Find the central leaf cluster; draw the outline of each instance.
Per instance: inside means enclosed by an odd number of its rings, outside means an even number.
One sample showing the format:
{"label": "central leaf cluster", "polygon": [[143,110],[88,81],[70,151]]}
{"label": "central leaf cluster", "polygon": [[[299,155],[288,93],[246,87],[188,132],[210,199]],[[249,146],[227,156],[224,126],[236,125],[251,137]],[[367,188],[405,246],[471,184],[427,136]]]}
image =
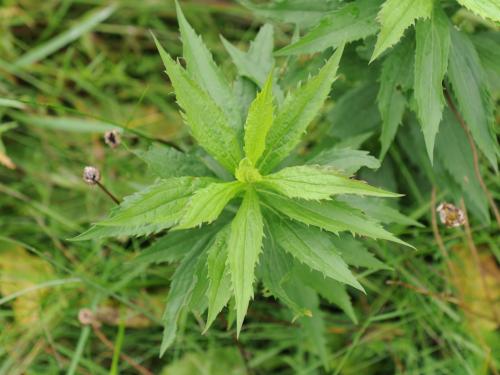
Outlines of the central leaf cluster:
{"label": "central leaf cluster", "polygon": [[235,172],[235,176],[237,180],[241,182],[250,184],[258,182],[262,180],[262,177],[258,169],[252,165],[248,158],[244,158],[246,159],[242,159],[238,167]]}

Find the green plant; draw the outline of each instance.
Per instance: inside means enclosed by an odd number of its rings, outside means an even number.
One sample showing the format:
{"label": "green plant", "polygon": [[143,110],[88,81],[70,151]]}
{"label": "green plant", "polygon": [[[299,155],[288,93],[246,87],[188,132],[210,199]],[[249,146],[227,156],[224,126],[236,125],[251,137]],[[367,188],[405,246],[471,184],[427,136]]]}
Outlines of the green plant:
{"label": "green plant", "polygon": [[[318,72],[281,102],[273,93],[273,86],[281,92],[270,65],[267,79],[246,110],[247,102],[236,100],[208,50],[177,8],[187,69],[175,62],[155,40],[184,117],[193,137],[206,152],[201,157],[167,148],[153,148],[141,156],[156,166],[162,178],[153,185],[125,199],[108,217],[77,238],[81,240],[109,236],[152,234],[170,228],[170,232],[158,241],[158,245],[139,255],[139,261],[181,261],[173,277],[164,317],[165,329],[161,352],[165,351],[174,341],[178,319],[182,311],[189,309],[202,313],[208,308],[206,331],[222,309],[230,302],[236,312],[236,328],[239,335],[254,289],[256,273],[270,293],[290,307],[297,317],[305,315],[313,316],[312,309],[318,309],[314,294],[318,293],[339,306],[355,320],[344,284],[363,290],[361,285],[349,269],[347,263],[362,265],[378,264],[364,247],[357,245],[356,256],[348,249],[355,240],[346,236],[332,238],[329,233],[338,235],[342,232],[405,244],[382,227],[378,221],[350,202],[351,196],[395,197],[399,196],[351,178],[351,173],[363,165],[363,158],[347,174],[326,164],[332,157],[325,152],[299,166],[285,160],[299,143],[308,126],[317,115],[330,91],[343,50],[341,45]],[[186,173],[190,176],[176,176]]]}

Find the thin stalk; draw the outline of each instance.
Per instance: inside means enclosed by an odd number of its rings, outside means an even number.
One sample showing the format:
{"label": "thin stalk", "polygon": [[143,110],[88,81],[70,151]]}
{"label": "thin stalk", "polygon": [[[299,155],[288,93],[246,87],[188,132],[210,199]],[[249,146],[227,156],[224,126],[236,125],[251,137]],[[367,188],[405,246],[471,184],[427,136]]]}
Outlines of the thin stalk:
{"label": "thin stalk", "polygon": [[95,181],[96,185],[98,185],[100,189],[118,205],[120,204],[120,200],[113,195],[103,184],[98,181]]}

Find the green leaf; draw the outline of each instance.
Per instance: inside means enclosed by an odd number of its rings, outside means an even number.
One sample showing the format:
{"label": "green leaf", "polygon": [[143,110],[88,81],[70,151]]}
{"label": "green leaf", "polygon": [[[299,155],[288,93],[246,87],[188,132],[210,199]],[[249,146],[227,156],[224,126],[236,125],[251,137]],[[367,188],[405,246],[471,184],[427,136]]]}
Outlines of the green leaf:
{"label": "green leaf", "polygon": [[302,263],[314,270],[321,272],[324,276],[329,277],[363,291],[363,288],[349,270],[347,265],[341,258],[331,242],[328,234],[317,229],[309,228],[302,224],[296,223],[286,220],[276,221],[270,221],[270,229],[279,247],[290,254]]}
{"label": "green leaf", "polygon": [[358,323],[349,295],[346,290],[345,284],[343,284],[331,278],[326,277],[320,272],[311,270],[301,264],[297,264],[292,272],[297,272],[298,277],[308,286],[316,291],[321,296],[329,302],[341,308],[348,317],[356,324]]}
{"label": "green leaf", "polygon": [[208,277],[210,281],[207,295],[209,304],[207,321],[204,333],[208,330],[215,319],[220,312],[227,304],[232,295],[231,284],[231,277],[227,266],[226,265],[228,258],[228,239],[231,227],[227,226],[218,232],[213,242],[208,251],[208,257],[207,261],[208,267]]}
{"label": "green leaf", "polygon": [[273,124],[268,134],[266,145],[266,150],[259,164],[260,168],[263,173],[267,173],[275,167],[296,147],[311,121],[316,117],[330,91],[331,85],[335,79],[338,66],[343,50],[343,45],[337,49],[337,50],[323,67],[318,74],[301,87],[295,91],[293,95],[288,96],[277,115]]}
{"label": "green leaf", "polygon": [[423,227],[423,225],[416,221],[402,214],[396,209],[391,207],[381,199],[364,197],[354,196],[344,196],[339,199],[344,201],[350,205],[359,209],[368,215],[384,224],[396,223],[398,225]]}
{"label": "green leaf", "polygon": [[298,302],[294,300],[289,288],[295,289],[296,285],[290,281],[288,276],[292,270],[294,262],[292,257],[279,248],[275,239],[271,231],[266,231],[264,242],[264,250],[262,254],[262,258],[259,270],[259,274],[264,285],[272,295],[290,308],[296,316],[307,315],[311,315],[311,311],[304,307]]}
{"label": "green leaf", "polygon": [[500,97],[500,48],[497,47],[500,45],[500,34],[493,31],[485,32],[473,35],[473,41],[481,61],[481,63],[488,76],[487,81],[494,99]]}
{"label": "green leaf", "polygon": [[342,234],[339,236],[331,239],[335,246],[346,263],[352,266],[365,268],[373,270],[390,270],[391,268],[379,260],[363,245],[361,241],[355,239],[349,235]]}
{"label": "green leaf", "polygon": [[211,178],[187,177],[179,177],[166,180],[162,180],[151,186],[126,198],[119,206],[113,209],[109,218],[96,224],[87,231],[74,238],[78,241],[108,237],[147,235],[175,225],[182,217],[184,208],[192,194],[198,189],[216,180]]}
{"label": "green leaf", "polygon": [[484,18],[488,18],[496,22],[500,22],[500,3],[496,0],[457,0],[460,4],[467,8],[478,15]]}
{"label": "green leaf", "polygon": [[327,1],[321,0],[286,0],[260,4],[256,4],[249,0],[238,0],[238,2],[245,6],[258,16],[272,19],[281,22],[298,24],[298,26],[305,27],[316,24],[328,12],[337,8],[339,4],[339,0],[331,0]]}
{"label": "green leaf", "polygon": [[275,55],[285,55],[308,54],[321,51],[331,47],[336,48],[344,44],[365,38],[377,32],[378,28],[376,17],[381,1],[377,0],[357,0],[344,6],[340,9],[330,13],[323,18],[320,23],[307,34],[296,42],[289,45],[277,51]]}
{"label": "green leaf", "polygon": [[162,178],[179,177],[188,175],[191,176],[204,176],[211,175],[211,171],[206,167],[198,157],[192,154],[181,152],[171,147],[156,144],[152,144],[147,151],[139,150],[135,150],[134,153],[145,162],[146,162],[153,173]]}
{"label": "green leaf", "polygon": [[376,222],[365,215],[360,211],[342,202],[335,201],[319,202],[299,200],[291,200],[269,192],[265,192],[265,201],[276,210],[295,220],[299,221],[307,225],[311,225],[336,233],[344,231],[348,231],[376,239],[383,239],[410,246],[384,229]]}
{"label": "green leaf", "polygon": [[251,161],[252,165],[256,165],[263,153],[265,148],[267,134],[273,123],[274,113],[272,87],[272,74],[270,74],[264,87],[260,93],[258,93],[255,99],[250,106],[245,126],[244,146],[246,157]]}
{"label": "green leaf", "polygon": [[448,58],[450,46],[450,41],[448,21],[447,17],[442,10],[438,3],[434,9],[431,19],[427,20],[419,21],[416,26],[416,42],[415,75],[414,90],[416,102],[417,112],[423,132],[427,150],[431,163],[433,162],[434,148],[435,139],[439,126],[441,120],[444,103],[443,87],[442,83],[448,67]]}
{"label": "green leaf", "polygon": [[238,71],[238,74],[247,78],[254,82],[259,87],[264,87],[267,78],[272,70],[274,62],[273,53],[273,27],[269,24],[265,24],[259,31],[254,41],[250,43],[250,49],[246,52],[241,51],[224,38],[220,37],[223,43]]}
{"label": "green leaf", "polygon": [[255,191],[250,187],[246,192],[241,205],[231,225],[231,230],[228,242],[228,263],[230,268],[232,284],[236,303],[237,321],[237,335],[239,336],[243,321],[248,308],[249,302],[253,295],[254,272],[262,246],[263,236],[263,220],[261,214],[259,200]]}
{"label": "green leaf", "polygon": [[353,194],[388,197],[396,197],[400,195],[392,193],[373,187],[362,181],[350,179],[341,175],[335,170],[330,167],[318,166],[309,165],[311,166],[298,166],[286,168],[276,173],[264,177],[260,184],[290,198],[299,198],[313,200],[329,199],[332,195],[345,194]]}
{"label": "green leaf", "polygon": [[175,230],[192,228],[207,223],[213,222],[221,213],[230,200],[234,198],[241,189],[241,183],[235,181],[223,183],[213,183],[196,191],[189,200],[184,209],[182,218]]}
{"label": "green leaf", "polygon": [[377,129],[380,123],[380,118],[376,100],[379,87],[374,82],[368,81],[349,90],[341,96],[327,116],[325,120],[333,125],[329,131],[330,135],[338,139],[342,140],[367,133]]}
{"label": "green leaf", "polygon": [[197,190],[206,186],[216,180],[211,178],[195,177],[179,177],[160,181],[143,190],[125,198],[123,202],[114,210],[110,218],[104,220],[97,224],[101,226],[118,226],[123,225],[127,226],[138,225],[164,224],[164,228],[172,226],[178,222],[182,216],[183,210],[188,201],[190,196]]}
{"label": "green leaf", "polygon": [[177,1],[176,2],[176,8],[180,31],[183,44],[183,56],[187,64],[187,69],[190,75],[196,82],[200,84],[215,102],[224,112],[231,125],[239,132],[242,127],[242,121],[238,109],[238,104],[235,99],[232,90],[214,61],[212,55],[203,42],[202,38],[198,36],[186,19]]}
{"label": "green leaf", "polygon": [[169,263],[180,260],[184,256],[190,251],[195,248],[204,247],[219,227],[209,226],[204,226],[206,227],[183,231],[171,232],[157,240],[150,246],[140,252],[142,253],[128,263],[135,265],[154,263],[157,264],[165,262]]}
{"label": "green leaf", "polygon": [[173,343],[176,336],[178,320],[181,314],[187,307],[191,299],[193,291],[196,285],[198,278],[197,273],[199,260],[202,258],[200,248],[194,248],[188,253],[180,264],[173,276],[166,304],[166,308],[162,319],[164,323],[164,330],[160,352],[161,357],[165,352]]}
{"label": "green leaf", "polygon": [[378,16],[381,26],[381,30],[378,36],[374,51],[370,61],[373,61],[383,53],[387,49],[397,43],[403,35],[405,30],[409,27],[412,26],[416,19],[421,18],[429,18],[432,12],[433,4],[433,0],[386,0],[381,9]]}
{"label": "green leaf", "polygon": [[366,151],[350,149],[351,148],[339,148],[335,147],[330,149],[321,151],[320,153],[307,161],[306,164],[316,164],[330,167],[339,171],[338,172],[347,176],[351,176],[364,166],[371,169],[377,169],[381,166],[379,160],[372,156]]}
{"label": "green leaf", "polygon": [[455,182],[459,185],[467,203],[475,207],[475,212],[479,212],[482,220],[485,222],[489,222],[488,201],[477,179],[474,169],[473,155],[466,134],[460,125],[456,120],[452,112],[449,110],[445,110],[440,132],[437,137],[436,144],[436,157]]}
{"label": "green leaf", "polygon": [[304,305],[309,307],[312,315],[299,318],[298,321],[302,326],[299,334],[301,346],[320,357],[322,363],[325,369],[329,370],[328,356],[329,352],[325,335],[326,329],[323,317],[323,313],[320,308],[318,295],[313,290],[297,281],[295,281],[295,287],[293,290],[290,288],[295,300]]}
{"label": "green leaf", "polygon": [[380,89],[377,98],[378,106],[382,119],[382,130],[380,138],[381,146],[380,159],[383,159],[394,139],[398,128],[402,121],[407,102],[404,92],[410,88],[411,84],[408,77],[412,77],[414,63],[413,44],[409,42],[401,42],[395,49],[383,62],[380,78]]}
{"label": "green leaf", "polygon": [[485,78],[485,74],[474,46],[467,36],[450,25],[451,43],[451,49],[449,63],[449,78],[451,83],[461,112],[467,124],[478,147],[483,153],[494,168],[498,170],[497,157],[497,144],[493,135],[492,129],[494,122],[494,109],[493,105]]}
{"label": "green leaf", "polygon": [[73,241],[83,241],[95,239],[100,239],[108,237],[119,237],[138,236],[149,235],[153,233],[156,233],[166,228],[163,224],[149,225],[150,224],[138,225],[128,225],[124,224],[119,226],[103,226],[95,225],[91,226],[88,230],[73,238],[68,240]]}
{"label": "green leaf", "polygon": [[228,122],[227,118],[222,111],[213,100],[188,74],[180,65],[172,60],[172,59],[155,38],[155,42],[172,83],[175,90],[178,103],[184,111],[185,121],[189,126],[193,136],[201,146],[230,172],[234,171],[242,157],[241,148],[236,131]]}

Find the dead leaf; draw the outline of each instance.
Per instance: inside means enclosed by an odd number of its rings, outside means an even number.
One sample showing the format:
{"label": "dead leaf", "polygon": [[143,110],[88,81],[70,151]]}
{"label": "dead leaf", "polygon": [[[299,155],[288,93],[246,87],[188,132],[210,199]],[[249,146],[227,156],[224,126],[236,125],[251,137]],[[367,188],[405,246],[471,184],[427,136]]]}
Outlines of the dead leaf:
{"label": "dead leaf", "polygon": [[[0,294],[6,296],[34,287],[40,283],[54,278],[54,273],[52,267],[44,261],[31,255],[23,247],[15,247],[0,251]],[[28,326],[39,321],[40,312],[43,298],[47,293],[48,289],[40,289],[42,290],[30,291],[17,297],[12,303],[12,307],[16,322],[22,325]]]}
{"label": "dead leaf", "polygon": [[10,169],[16,169],[16,166],[9,157],[5,154],[0,152],[0,164],[1,164]]}

